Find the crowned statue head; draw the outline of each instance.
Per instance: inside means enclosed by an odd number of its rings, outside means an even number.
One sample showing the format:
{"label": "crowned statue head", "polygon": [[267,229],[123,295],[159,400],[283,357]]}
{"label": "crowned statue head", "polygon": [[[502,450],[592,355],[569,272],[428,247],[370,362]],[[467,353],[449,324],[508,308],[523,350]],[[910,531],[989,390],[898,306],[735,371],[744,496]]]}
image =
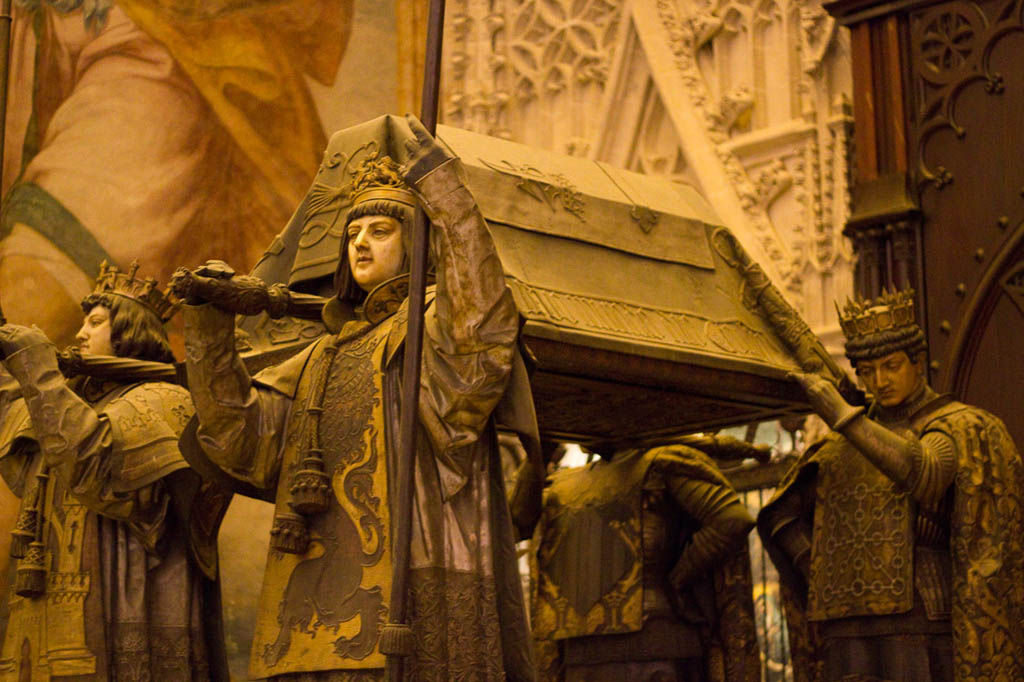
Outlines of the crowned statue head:
{"label": "crowned statue head", "polygon": [[925,383],[924,369],[926,344],[924,332],[916,320],[913,289],[886,293],[874,300],[848,300],[843,309],[838,309],[840,322],[846,341],[846,354],[857,374],[877,403],[885,407],[894,407],[902,404],[921,390]]}
{"label": "crowned statue head", "polygon": [[177,311],[177,302],[158,288],[156,278],[137,278],[139,263],[133,262],[128,270],[123,272],[104,261],[101,265],[95,289],[80,302],[86,318],[76,337],[81,353],[91,355],[105,355],[161,362],[174,362],[165,324]]}
{"label": "crowned statue head", "polygon": [[336,278],[338,297],[342,300],[359,303],[377,286],[409,271],[412,226],[416,203],[415,196],[403,180],[397,165],[390,157],[371,155],[356,169],[350,195],[351,205],[346,220]]}

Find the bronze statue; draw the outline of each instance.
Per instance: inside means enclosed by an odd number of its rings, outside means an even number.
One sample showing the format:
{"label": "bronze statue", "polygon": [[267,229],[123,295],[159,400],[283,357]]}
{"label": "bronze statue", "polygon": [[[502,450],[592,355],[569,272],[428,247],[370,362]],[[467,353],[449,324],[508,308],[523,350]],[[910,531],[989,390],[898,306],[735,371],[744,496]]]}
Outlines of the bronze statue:
{"label": "bronze statue", "polygon": [[876,301],[849,303],[840,313],[847,355],[873,399],[869,409],[848,405],[831,382],[813,375],[794,375],[806,391],[812,407],[834,431],[806,451],[758,517],[759,531],[779,570],[785,592],[797,680],[840,680],[959,681],[1024,679],[1024,464],[1002,421],[987,412],[934,393],[925,380],[925,334],[915,321],[913,291],[885,294]]}
{"label": "bronze statue", "polygon": [[684,444],[653,448],[626,450],[585,466],[557,471],[548,480],[540,522],[536,534],[536,584],[533,602],[533,624],[543,678],[552,682],[617,682],[625,679],[640,682],[756,682],[761,676],[753,614],[751,575],[746,536],[755,524],[745,506],[712,461],[700,451]]}
{"label": "bronze statue", "polygon": [[[387,156],[372,155],[357,174],[350,195],[336,277],[337,294],[325,308],[324,320],[332,330],[297,355],[250,378],[234,348],[234,312],[283,312],[291,295],[283,287],[265,287],[216,263],[176,274],[175,290],[192,304],[185,311],[188,375],[199,421],[198,440],[207,456],[227,473],[274,496],[276,512],[250,663],[250,675],[278,680],[383,680],[386,648],[412,646],[411,669],[415,680],[531,680],[535,677],[515,560],[511,521],[504,497],[492,412],[508,391],[517,355],[518,316],[482,216],[465,185],[462,166],[413,118],[394,146],[406,162],[400,167]],[[406,320],[411,219],[418,201],[430,216],[436,286],[430,291],[424,342],[409,584],[412,639],[384,628],[391,589],[395,501],[388,496],[394,485],[399,391]]]}
{"label": "bronze statue", "polygon": [[11,324],[0,325],[0,350],[6,370],[0,377],[0,473],[22,503],[10,550],[18,566],[0,658],[0,680],[109,679],[228,680],[216,585],[216,526],[230,496],[204,483],[182,460],[176,441],[194,411],[185,388],[159,380],[131,380],[134,361],[142,361],[143,375],[157,365],[174,361],[163,324],[176,312],[173,302],[157,289],[155,279],[136,279],[136,265],[127,273],[103,266],[94,291],[82,301],[85,321],[77,336],[82,361],[97,359],[106,369],[118,365],[123,381],[79,377],[69,382],[61,375],[54,347],[40,330]]}

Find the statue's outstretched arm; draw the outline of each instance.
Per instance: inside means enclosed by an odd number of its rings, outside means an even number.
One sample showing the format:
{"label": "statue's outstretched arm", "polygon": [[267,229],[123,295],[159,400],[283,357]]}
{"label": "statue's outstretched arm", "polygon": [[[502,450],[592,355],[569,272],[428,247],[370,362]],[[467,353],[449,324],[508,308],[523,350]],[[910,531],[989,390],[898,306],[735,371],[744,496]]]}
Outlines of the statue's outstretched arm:
{"label": "statue's outstretched arm", "polygon": [[688,515],[699,523],[700,527],[692,535],[671,572],[670,577],[672,583],[677,589],[681,589],[711,569],[744,542],[749,532],[755,524],[747,509],[735,491],[726,484],[703,479],[669,477],[667,484],[673,499]]}
{"label": "statue's outstretched arm", "polygon": [[4,325],[0,330],[0,347],[6,368],[19,383],[45,463],[63,482],[71,494],[88,508],[107,517],[130,523],[148,547],[154,548],[165,527],[169,501],[161,481],[131,489],[124,489],[116,483],[121,479],[113,430],[109,420],[71,390],[59,369],[55,348],[41,331],[15,325]]}
{"label": "statue's outstretched arm", "polygon": [[919,438],[899,434],[865,416],[863,408],[849,406],[832,383],[813,375],[793,375],[803,386],[814,409],[830,427],[844,436],[885,475],[911,494],[918,502],[928,507],[937,505],[954,479],[956,462],[955,445],[951,439],[939,432],[930,432]]}
{"label": "statue's outstretched arm", "polygon": [[183,306],[187,368],[189,387],[199,422],[198,441],[210,460],[233,476],[262,488],[273,488],[279,471],[279,448],[290,401],[286,396],[256,389],[235,345],[235,316],[211,304]]}

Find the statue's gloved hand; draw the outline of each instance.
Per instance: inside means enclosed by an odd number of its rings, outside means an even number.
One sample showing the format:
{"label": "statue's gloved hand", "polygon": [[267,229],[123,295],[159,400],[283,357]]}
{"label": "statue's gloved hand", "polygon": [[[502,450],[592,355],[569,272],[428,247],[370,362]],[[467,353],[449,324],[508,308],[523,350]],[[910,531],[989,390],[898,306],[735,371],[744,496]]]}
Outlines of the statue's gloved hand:
{"label": "statue's gloved hand", "polygon": [[205,264],[193,270],[181,266],[173,273],[169,285],[169,290],[176,296],[190,305],[198,305],[211,301],[211,296],[216,290],[208,280],[229,280],[236,274],[232,267],[223,261],[217,260],[208,260]]}
{"label": "statue's gloved hand", "polygon": [[0,359],[5,359],[17,352],[34,346],[52,344],[42,331],[35,327],[28,327],[12,324],[6,324],[0,327]]}
{"label": "statue's gloved hand", "polygon": [[416,117],[407,114],[406,119],[414,136],[399,142],[399,153],[405,153],[401,167],[401,171],[407,184],[414,185],[433,170],[451,159],[456,158],[450,151],[437,141]]}
{"label": "statue's gloved hand", "polygon": [[815,374],[791,372],[786,377],[799,383],[803,389],[813,409],[826,423],[831,429],[839,431],[864,411],[863,407],[853,407],[843,398],[835,384]]}
{"label": "statue's gloved hand", "polygon": [[261,278],[245,275],[236,275],[234,270],[222,261],[208,261],[194,272],[180,267],[171,278],[171,291],[191,305],[210,303],[225,312],[244,315],[254,315],[265,312],[272,318],[276,319],[288,313],[292,294],[284,284],[267,285]]}
{"label": "statue's gloved hand", "polygon": [[236,272],[230,265],[223,261],[219,260],[207,260],[205,264],[201,266],[194,271],[196,275],[209,278],[224,279],[230,279],[235,276]]}

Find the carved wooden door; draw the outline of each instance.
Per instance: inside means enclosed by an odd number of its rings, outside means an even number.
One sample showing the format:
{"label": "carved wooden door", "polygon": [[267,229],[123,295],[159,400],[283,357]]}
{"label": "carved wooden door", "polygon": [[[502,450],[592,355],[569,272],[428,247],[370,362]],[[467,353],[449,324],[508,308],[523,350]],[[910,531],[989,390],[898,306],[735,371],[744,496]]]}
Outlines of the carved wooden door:
{"label": "carved wooden door", "polygon": [[1024,443],[1024,412],[1017,397],[1024,382],[1024,227],[1024,56],[1024,4],[1021,0],[957,1],[929,5],[909,12],[910,90],[910,156],[923,218],[921,244],[932,382],[938,390],[954,392],[964,400],[991,410],[1006,421],[1017,443]]}

